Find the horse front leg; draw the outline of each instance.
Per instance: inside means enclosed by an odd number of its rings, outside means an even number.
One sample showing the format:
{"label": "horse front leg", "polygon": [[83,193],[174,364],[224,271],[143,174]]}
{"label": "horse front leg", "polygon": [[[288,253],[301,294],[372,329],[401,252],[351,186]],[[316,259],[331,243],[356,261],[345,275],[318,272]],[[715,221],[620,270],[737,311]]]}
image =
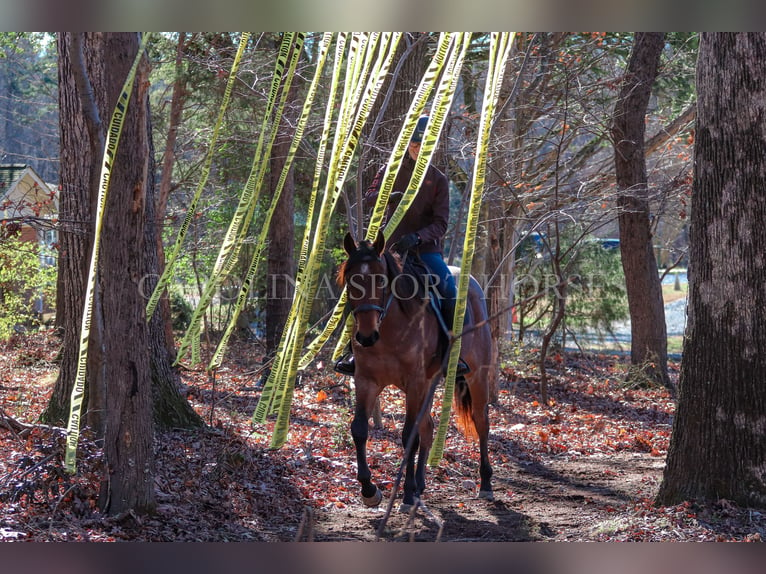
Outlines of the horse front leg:
{"label": "horse front leg", "polygon": [[[432,445],[434,424],[430,412],[431,404],[425,405],[427,398],[426,388],[419,394],[412,393],[407,396],[405,422],[402,434],[402,442],[406,452],[407,446],[411,436],[413,436],[413,444],[406,461],[403,494],[403,501],[399,511],[405,512],[409,511],[425,490],[425,474],[428,456]],[[417,467],[414,461],[417,452]],[[419,421],[420,411],[424,411]]]}
{"label": "horse front leg", "polygon": [[357,478],[361,485],[361,497],[365,506],[372,507],[379,505],[382,499],[382,494],[378,487],[371,480],[371,472],[367,463],[366,454],[366,446],[368,438],[369,424],[369,418],[379,391],[374,385],[364,383],[355,380],[356,390],[356,397],[355,414],[351,424],[351,431],[356,450],[357,464]]}
{"label": "horse front leg", "polygon": [[[406,457],[404,483],[403,490],[403,499],[400,508],[400,512],[409,512],[415,503],[416,491],[415,468],[415,459],[420,443],[420,439],[418,430],[415,426],[415,421],[417,412],[411,414],[411,409],[408,403],[402,434],[402,443]],[[406,451],[412,436],[413,441],[409,452]]]}
{"label": "horse front leg", "polygon": [[425,475],[427,462],[433,441],[433,437],[434,423],[429,411],[427,412],[420,424],[419,434],[420,444],[417,467],[415,475],[416,487],[416,496],[421,497],[426,488]]}

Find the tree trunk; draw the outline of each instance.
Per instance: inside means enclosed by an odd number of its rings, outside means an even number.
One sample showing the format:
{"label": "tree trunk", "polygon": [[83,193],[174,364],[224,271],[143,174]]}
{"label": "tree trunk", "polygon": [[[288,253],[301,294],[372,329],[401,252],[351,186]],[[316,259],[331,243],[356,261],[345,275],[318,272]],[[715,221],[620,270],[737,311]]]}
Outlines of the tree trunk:
{"label": "tree trunk", "polygon": [[[293,289],[293,281],[295,277],[294,250],[295,245],[294,232],[294,170],[291,166],[287,176],[268,231],[268,277],[266,308],[266,349],[267,355],[275,354],[292,305]],[[272,197],[282,173],[294,134],[295,118],[299,111],[295,105],[298,89],[296,79],[292,79],[287,102],[272,149],[270,161],[270,187]]]}
{"label": "tree trunk", "polygon": [[766,165],[763,160],[766,153],[766,69],[766,34],[717,33],[701,35],[697,72],[698,101],[690,237],[688,319],[680,378],[678,403],[664,476],[656,502],[665,506],[685,500],[732,500],[742,505],[766,507],[766,396],[763,391],[763,374],[766,370],[766,331],[762,328],[766,321],[766,260],[763,255],[766,248]]}
{"label": "tree trunk", "polygon": [[[59,57],[59,85],[61,156],[60,239],[59,268],[57,290],[57,320],[63,336],[60,371],[48,405],[40,419],[51,424],[65,425],[69,414],[71,393],[76,375],[84,297],[94,226],[92,219],[98,194],[98,182],[103,150],[103,136],[125,76],[117,76],[114,81],[119,87],[109,86],[106,77],[111,71],[103,65],[106,48],[102,33],[85,34],[79,39],[70,33],[60,33],[57,38]],[[203,423],[177,389],[177,375],[172,369],[172,339],[169,343],[165,333],[156,332],[164,329],[164,324],[155,317],[150,324],[149,353],[152,371],[155,420],[160,428],[193,428]],[[101,289],[97,287],[93,312],[94,317],[89,344],[87,375],[85,393],[86,423],[99,437],[103,437],[105,405],[104,343],[100,341],[103,329]],[[146,227],[147,239],[144,278],[155,279],[159,266],[156,253],[152,253],[158,232],[152,223],[156,217],[153,204],[145,206],[147,216],[152,218]],[[138,287],[143,298],[152,291],[152,281],[142,281]],[[154,181],[149,177],[144,192],[154,201]],[[81,40],[82,62],[77,62],[77,52],[73,47]],[[132,101],[131,106],[149,104]],[[88,95],[83,95],[82,89],[90,90]]]}
{"label": "tree trunk", "polygon": [[619,97],[615,106],[612,130],[615,149],[615,169],[619,196],[617,202],[619,210],[620,246],[631,320],[631,363],[639,368],[642,375],[666,386],[670,386],[667,370],[667,336],[661,286],[652,241],[644,145],[645,133],[645,118],[652,85],[656,77],[661,53],[664,45],[664,33],[636,33],[632,51]]}
{"label": "tree trunk", "polygon": [[[268,235],[269,240],[268,257],[268,295],[266,303],[266,352],[269,356],[276,351],[292,304],[293,282],[295,276],[294,253],[294,188],[293,169],[291,169],[273,216]],[[273,192],[285,162],[291,139],[289,135],[280,133],[272,148],[271,167],[271,184]]]}
{"label": "tree trunk", "polygon": [[[382,85],[381,94],[385,94],[384,98],[379,97],[373,105],[370,116],[374,121],[363,128],[363,139],[362,156],[359,163],[356,200],[357,204],[356,214],[349,214],[350,226],[357,231],[358,239],[363,238],[371,213],[363,213],[364,204],[363,195],[382,165],[387,162],[420,81],[428,66],[429,33],[415,32],[404,36],[398,45],[393,61],[397,63]],[[372,416],[376,430],[382,427],[382,412],[379,396],[375,402]],[[432,161],[436,167],[440,167],[439,162],[440,155],[437,149]]]}
{"label": "tree trunk", "polygon": [[[519,145],[524,137],[518,130],[521,123],[517,115],[525,113],[517,110],[516,101],[518,93],[512,90],[517,81],[521,82],[525,72],[523,66],[517,69],[511,58],[500,90],[501,113],[493,130],[500,147],[511,143],[511,154],[495,153],[489,160],[491,168],[489,173],[493,174],[494,196],[489,198],[488,243],[488,254],[487,269],[495,277],[488,287],[490,324],[492,333],[494,366],[499,365],[500,343],[512,337],[512,307],[514,296],[516,225],[521,211],[515,197],[509,193],[508,181],[519,178],[523,146]],[[491,388],[491,400],[496,401],[499,395],[498,369],[494,368],[492,373]],[[502,164],[507,161],[511,158],[510,166]]]}
{"label": "tree trunk", "polygon": [[[363,127],[362,150],[358,172],[357,197],[359,215],[351,213],[351,218],[354,222],[360,216],[368,222],[371,213],[363,213],[363,195],[382,165],[387,162],[402,126],[416,89],[429,63],[427,55],[429,46],[428,34],[418,32],[406,34],[400,41],[394,59],[395,65],[383,83],[379,97],[373,104],[368,123]],[[364,225],[356,225],[359,238],[363,238]]]}
{"label": "tree trunk", "polygon": [[[521,129],[527,122],[522,116],[528,114],[526,105],[517,106],[518,93],[513,87],[524,83],[528,70],[522,65],[516,66],[512,57],[505,74],[499,97],[500,113],[496,120],[493,135],[498,151],[490,154],[488,174],[488,186],[491,191],[485,194],[486,216],[484,226],[486,234],[485,253],[485,294],[487,298],[493,349],[493,365],[499,365],[500,343],[512,336],[512,306],[514,299],[515,254],[514,247],[517,234],[516,226],[520,213],[518,203],[507,184],[520,179],[523,151],[523,140],[528,134],[527,129]],[[493,367],[490,378],[490,401],[495,402],[499,395],[498,369]],[[518,36],[514,50],[523,48],[522,39]]]}
{"label": "tree trunk", "polygon": [[[59,261],[57,285],[57,304],[56,323],[62,335],[61,367],[49,403],[41,418],[44,422],[65,425],[69,412],[69,401],[77,370],[77,357],[79,352],[80,330],[93,230],[92,215],[97,197],[97,189],[103,145],[91,144],[91,134],[100,117],[97,108],[86,113],[84,99],[78,90],[76,77],[85,70],[75,68],[100,57],[94,54],[89,43],[84,42],[82,62],[73,61],[71,57],[75,40],[73,33],[59,33],[57,37],[58,61],[60,144],[60,175],[61,191],[59,203]],[[86,393],[83,403],[86,407],[86,414],[104,411],[101,405],[92,405],[91,361],[86,386]],[[101,345],[94,336],[90,345],[93,355],[100,354]],[[94,90],[101,86],[101,79],[91,73],[90,82]],[[101,325],[100,306],[94,309],[94,325]],[[91,416],[85,416],[89,424],[97,424]]]}
{"label": "tree trunk", "polygon": [[[167,296],[163,296],[158,310],[149,321],[148,354],[150,361],[153,414],[153,420],[158,429],[193,428],[204,426],[204,421],[179,391],[179,375],[172,365],[175,359],[175,350]],[[145,249],[144,270],[142,277],[147,280],[140,285],[144,307],[153,290],[164,265],[160,228],[160,223],[164,218],[167,197],[162,201],[156,201],[156,189],[154,176],[149,175],[146,184],[145,219]],[[147,102],[136,102],[136,105],[146,104],[147,135],[149,150],[148,156],[149,166],[148,173],[153,174],[155,170],[150,110]],[[167,313],[163,312],[163,308],[167,309]]]}
{"label": "tree trunk", "polygon": [[[168,131],[162,161],[162,169],[159,190],[155,203],[156,211],[154,218],[158,231],[154,235],[157,248],[158,267],[161,271],[165,266],[165,255],[162,234],[160,230],[167,212],[167,206],[172,186],[172,177],[176,154],[175,147],[184,104],[186,100],[186,81],[183,68],[183,58],[186,40],[186,33],[180,31],[178,39],[176,54],[175,75],[171,100]],[[164,337],[171,363],[175,361],[176,351],[174,344],[170,303],[167,293],[159,300],[158,309],[162,317],[162,324],[165,331]]]}
{"label": "tree trunk", "polygon": [[[147,71],[145,65],[136,81],[113,168],[103,224],[93,324],[103,324],[102,339],[89,342],[87,390],[88,425],[103,436],[107,467],[99,503],[103,511],[110,514],[151,511],[154,504],[151,400],[148,331],[141,288],[145,272],[145,215],[149,169]],[[59,288],[62,296],[58,303],[64,306],[64,344],[61,370],[45,418],[53,422],[65,422],[69,409],[69,399],[76,372],[88,256],[93,240],[93,214],[100,164],[105,118],[110,118],[137,50],[139,41],[135,34],[89,34],[82,40],[82,51],[68,49],[77,38],[63,32],[59,36],[62,163],[62,251]],[[88,80],[87,94],[83,93],[84,77]]]}
{"label": "tree trunk", "polygon": [[[130,511],[140,513],[151,511],[154,505],[153,470],[153,437],[150,365],[148,352],[149,334],[145,313],[145,302],[140,289],[145,270],[144,258],[146,253],[145,216],[149,172],[148,105],[148,64],[140,67],[134,86],[112,172],[109,192],[105,206],[99,275],[103,306],[105,359],[103,367],[106,385],[104,451],[107,469],[103,479],[99,504],[102,510],[111,516]],[[138,48],[138,36],[135,32],[103,35],[104,52],[103,66],[106,71],[108,109],[113,109]]]}

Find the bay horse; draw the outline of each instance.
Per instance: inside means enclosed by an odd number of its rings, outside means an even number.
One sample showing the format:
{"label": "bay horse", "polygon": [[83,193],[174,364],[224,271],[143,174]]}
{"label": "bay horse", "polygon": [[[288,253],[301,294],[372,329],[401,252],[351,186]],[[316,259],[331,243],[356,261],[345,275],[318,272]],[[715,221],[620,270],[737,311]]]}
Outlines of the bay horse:
{"label": "bay horse", "polygon": [[[371,479],[371,472],[366,460],[369,420],[377,398],[385,387],[393,385],[405,393],[406,410],[401,440],[405,450],[411,433],[418,432],[412,450],[406,463],[401,511],[408,512],[425,490],[425,467],[433,440],[434,423],[430,414],[430,403],[417,429],[413,428],[424,401],[430,400],[430,381],[441,371],[446,339],[437,317],[430,307],[429,299],[419,274],[406,260],[404,266],[399,257],[384,249],[385,239],[380,231],[374,243],[363,241],[357,244],[348,232],[343,243],[348,259],[340,266],[338,284],[347,288],[349,307],[354,319],[352,346],[354,357],[355,411],[351,426],[358,466],[357,478],[361,485],[361,497],[367,507],[377,506],[382,501],[382,492]],[[485,321],[482,325],[463,336],[461,354],[471,371],[457,378],[453,402],[459,428],[468,436],[479,439],[480,455],[480,498],[493,499],[491,481],[492,471],[488,455],[489,420],[488,415],[489,386],[488,376],[492,363],[491,338],[483,292],[475,279],[471,276],[464,329]],[[416,469],[414,452],[419,449]]]}

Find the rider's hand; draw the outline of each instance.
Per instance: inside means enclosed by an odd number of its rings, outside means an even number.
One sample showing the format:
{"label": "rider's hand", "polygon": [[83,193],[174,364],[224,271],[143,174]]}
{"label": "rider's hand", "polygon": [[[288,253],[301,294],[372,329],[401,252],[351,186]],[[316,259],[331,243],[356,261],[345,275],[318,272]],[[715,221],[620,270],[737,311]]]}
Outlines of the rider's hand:
{"label": "rider's hand", "polygon": [[402,237],[394,244],[393,249],[399,253],[402,254],[406,253],[408,250],[420,245],[421,241],[420,236],[416,233],[410,233]]}

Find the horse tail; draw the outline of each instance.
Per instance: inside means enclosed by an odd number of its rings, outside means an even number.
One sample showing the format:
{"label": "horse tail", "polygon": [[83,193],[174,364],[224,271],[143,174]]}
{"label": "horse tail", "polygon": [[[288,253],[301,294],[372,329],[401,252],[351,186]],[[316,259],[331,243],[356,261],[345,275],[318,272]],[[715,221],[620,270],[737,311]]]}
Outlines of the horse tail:
{"label": "horse tail", "polygon": [[459,429],[466,438],[477,440],[479,438],[472,415],[472,399],[469,386],[464,376],[457,376],[455,384],[455,390],[453,398],[453,403],[456,415],[457,425]]}

